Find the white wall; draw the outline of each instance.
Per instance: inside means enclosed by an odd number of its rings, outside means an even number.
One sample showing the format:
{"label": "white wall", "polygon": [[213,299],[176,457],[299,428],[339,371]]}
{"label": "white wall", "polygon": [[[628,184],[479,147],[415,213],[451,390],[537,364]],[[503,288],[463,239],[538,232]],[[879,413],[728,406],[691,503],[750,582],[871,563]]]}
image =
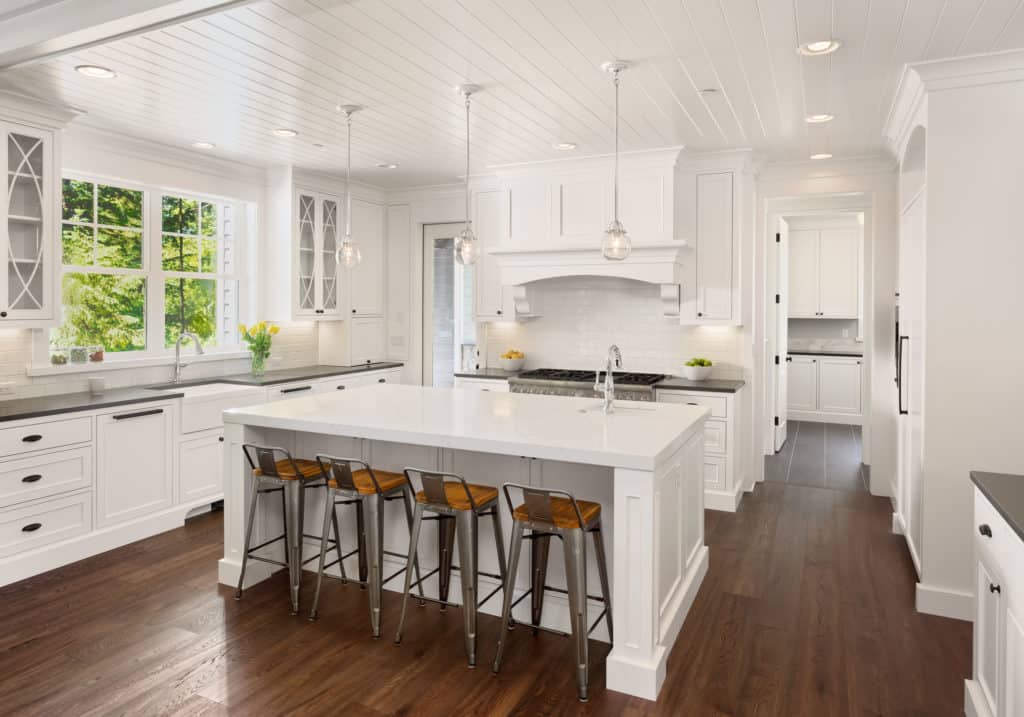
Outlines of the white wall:
{"label": "white wall", "polygon": [[[871,238],[866,244],[866,267],[869,300],[865,302],[865,333],[870,332],[873,342],[869,380],[871,405],[869,424],[870,438],[871,492],[877,495],[891,495],[896,469],[896,396],[893,380],[895,372],[892,324],[898,262],[898,214],[897,179],[893,161],[886,158],[835,162],[770,165],[763,168],[758,179],[758,247],[765,247],[769,232],[773,237],[775,229],[766,227],[766,202],[786,198],[809,197],[834,197],[840,200],[859,194],[865,195],[871,202]],[[764,301],[756,319],[755,346],[764,343],[767,305]],[[765,296],[765,259],[763,253],[758,259],[756,296]],[[754,446],[764,446],[765,422],[759,419],[755,424]],[[754,395],[756,416],[762,415],[765,397],[763,384]],[[763,375],[766,366],[758,361],[758,375]]]}

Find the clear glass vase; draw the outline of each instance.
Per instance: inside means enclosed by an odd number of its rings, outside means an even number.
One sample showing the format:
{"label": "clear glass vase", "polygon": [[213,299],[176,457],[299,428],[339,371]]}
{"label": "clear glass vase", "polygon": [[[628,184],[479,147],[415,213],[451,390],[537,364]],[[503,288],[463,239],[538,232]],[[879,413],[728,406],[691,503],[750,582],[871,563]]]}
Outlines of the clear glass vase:
{"label": "clear glass vase", "polygon": [[266,354],[260,353],[253,353],[251,360],[251,372],[253,376],[261,377],[265,375],[266,371],[266,361],[268,357]]}

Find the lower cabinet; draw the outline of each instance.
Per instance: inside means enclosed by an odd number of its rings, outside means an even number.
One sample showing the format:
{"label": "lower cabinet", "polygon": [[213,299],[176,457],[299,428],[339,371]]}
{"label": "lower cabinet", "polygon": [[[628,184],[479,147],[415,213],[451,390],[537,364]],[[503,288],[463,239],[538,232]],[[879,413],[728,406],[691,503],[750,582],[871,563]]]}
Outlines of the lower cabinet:
{"label": "lower cabinet", "polygon": [[201,436],[181,441],[178,447],[178,503],[186,503],[203,498],[215,496],[219,498],[223,493],[223,453],[224,439],[222,430],[216,430]]}
{"label": "lower cabinet", "polygon": [[509,385],[507,380],[503,379],[480,379],[461,377],[455,377],[454,384],[454,388],[463,388],[491,392],[509,392]]}
{"label": "lower cabinet", "polygon": [[172,506],[174,502],[173,480],[174,404],[139,404],[114,412],[98,414],[96,418],[97,432],[96,438],[97,466],[96,520],[97,527],[104,527],[142,516],[160,509]]}
{"label": "lower cabinet", "polygon": [[792,419],[807,421],[838,422],[859,424],[862,414],[861,395],[862,359],[854,357],[815,356],[794,354],[789,357],[787,407]]}

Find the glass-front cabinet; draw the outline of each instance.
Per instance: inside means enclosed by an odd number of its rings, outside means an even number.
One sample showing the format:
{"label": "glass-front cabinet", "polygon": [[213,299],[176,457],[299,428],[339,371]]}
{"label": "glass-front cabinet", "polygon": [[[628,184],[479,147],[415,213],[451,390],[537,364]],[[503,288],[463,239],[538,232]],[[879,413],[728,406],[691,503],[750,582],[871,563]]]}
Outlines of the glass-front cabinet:
{"label": "glass-front cabinet", "polygon": [[338,273],[335,253],[339,240],[339,201],[337,197],[298,189],[295,193],[295,250],[297,254],[294,264],[297,273],[294,284],[294,317],[324,318],[341,318]]}
{"label": "glass-front cabinet", "polygon": [[56,264],[53,255],[57,192],[53,156],[53,136],[51,132],[0,121],[3,143],[0,149],[0,164],[6,168],[5,197],[0,206],[0,246],[4,259],[5,268],[0,274],[0,327],[41,327],[52,324],[55,319],[53,269]]}

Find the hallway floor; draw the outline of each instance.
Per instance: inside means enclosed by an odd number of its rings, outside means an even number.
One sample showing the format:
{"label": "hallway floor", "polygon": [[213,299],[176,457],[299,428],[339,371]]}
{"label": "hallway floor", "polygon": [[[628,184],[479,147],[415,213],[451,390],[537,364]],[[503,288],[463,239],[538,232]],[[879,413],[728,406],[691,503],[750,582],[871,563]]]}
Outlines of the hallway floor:
{"label": "hallway floor", "polygon": [[789,421],[787,441],[778,453],[765,459],[765,480],[855,492],[868,492],[869,468],[861,463],[862,450],[860,426],[825,423]]}

